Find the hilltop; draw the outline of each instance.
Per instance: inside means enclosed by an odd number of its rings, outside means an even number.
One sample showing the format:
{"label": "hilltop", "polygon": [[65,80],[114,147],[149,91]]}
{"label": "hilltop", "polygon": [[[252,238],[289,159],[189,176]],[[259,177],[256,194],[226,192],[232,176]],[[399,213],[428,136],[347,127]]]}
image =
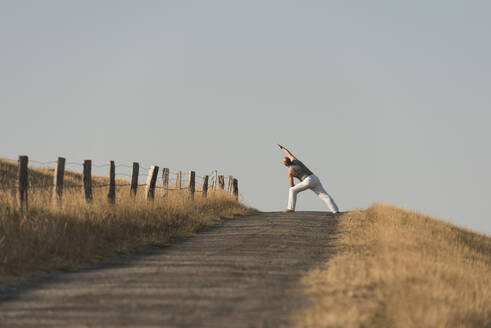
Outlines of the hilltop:
{"label": "hilltop", "polygon": [[[292,318],[297,327],[491,327],[491,241],[490,237],[414,211],[379,202],[365,210],[353,210],[332,218],[334,222],[323,246],[317,248],[319,265],[307,271],[301,280],[308,296],[312,301],[310,306],[299,310]],[[0,191],[0,284],[23,280],[40,273],[58,270],[70,270],[86,264],[91,264],[120,252],[126,252],[157,245],[164,245],[177,236],[187,235],[218,222],[222,218],[253,213],[226,193],[216,192],[206,199],[200,197],[192,201],[184,194],[175,193],[166,198],[160,197],[148,203],[140,193],[133,199],[124,188],[118,189],[116,206],[107,203],[106,189],[96,188],[93,204],[86,205],[79,189],[72,188],[66,193],[62,207],[51,206],[49,189],[41,188],[30,194],[30,211],[22,214],[17,209],[10,189]],[[18,167],[15,162],[0,160],[0,186],[14,187]],[[30,186],[46,186],[52,185],[53,168],[35,168],[30,170]],[[272,219],[266,227],[261,227],[261,219],[254,227],[265,231],[273,241],[282,233]],[[80,185],[82,177],[79,173],[67,171],[65,185]],[[309,229],[309,215],[299,212],[290,217],[283,215],[286,222],[299,216],[304,217],[305,225],[298,229]],[[94,184],[105,185],[107,177],[94,177]],[[262,213],[265,217],[276,214]]]}

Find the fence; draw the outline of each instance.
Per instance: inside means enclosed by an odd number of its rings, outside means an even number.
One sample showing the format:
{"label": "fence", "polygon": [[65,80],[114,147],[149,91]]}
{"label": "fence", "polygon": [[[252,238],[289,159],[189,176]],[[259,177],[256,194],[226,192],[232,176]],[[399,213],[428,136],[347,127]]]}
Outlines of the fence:
{"label": "fence", "polygon": [[[159,166],[153,165],[148,168],[143,167],[137,162],[133,162],[131,166],[125,165],[117,166],[131,168],[131,174],[121,174],[130,180],[118,177],[119,180],[126,183],[117,183],[116,166],[114,160],[104,165],[92,164],[92,160],[85,160],[81,163],[67,163],[65,158],[59,156],[56,161],[48,162],[30,161],[41,165],[56,164],[53,176],[53,183],[36,188],[52,189],[52,198],[54,203],[61,204],[63,196],[65,172],[65,165],[82,165],[82,185],[72,184],[68,187],[81,187],[86,202],[91,203],[93,196],[93,188],[108,187],[107,199],[109,203],[115,204],[117,187],[129,187],[130,195],[135,196],[139,187],[145,187],[145,197],[149,202],[155,198],[155,189],[162,188],[162,197],[166,197],[171,190],[179,192],[186,191],[193,200],[196,192],[201,192],[203,197],[207,197],[209,190],[214,191],[218,189],[225,190],[225,175],[218,175],[217,170],[212,171],[211,175],[197,176],[195,171],[189,171],[187,180],[182,178],[182,171],[172,172],[167,168],[161,169],[161,184],[157,183],[159,171]],[[16,184],[15,186],[0,186],[4,190],[9,189],[15,191],[18,204],[22,210],[27,210],[29,189],[35,186],[29,186],[29,172],[28,168],[29,162],[28,156],[19,156]],[[107,166],[109,170],[107,182],[94,184],[92,173],[92,166],[99,167]],[[226,191],[232,194],[237,200],[239,195],[238,186],[238,180],[229,174]],[[147,171],[145,184],[139,184],[139,177],[146,174],[140,172],[140,168]],[[196,178],[202,179],[201,190],[196,190]],[[171,184],[170,174],[175,175],[174,187]]]}

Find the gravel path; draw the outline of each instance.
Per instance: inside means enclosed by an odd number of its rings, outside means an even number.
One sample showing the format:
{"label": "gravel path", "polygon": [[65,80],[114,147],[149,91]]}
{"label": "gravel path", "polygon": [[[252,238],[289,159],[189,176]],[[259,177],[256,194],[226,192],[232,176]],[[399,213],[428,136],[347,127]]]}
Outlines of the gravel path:
{"label": "gravel path", "polygon": [[112,258],[96,266],[67,273],[57,273],[46,275],[23,284],[8,286],[0,289],[0,327],[42,327],[46,326],[79,327],[145,326],[152,327],[287,327],[289,316],[310,302],[303,294],[299,280],[306,271],[326,261],[328,256],[329,242],[336,224],[335,216],[325,212],[299,212],[286,214],[273,212],[265,213],[224,221],[220,224],[196,235],[164,248],[151,248],[141,252]]}

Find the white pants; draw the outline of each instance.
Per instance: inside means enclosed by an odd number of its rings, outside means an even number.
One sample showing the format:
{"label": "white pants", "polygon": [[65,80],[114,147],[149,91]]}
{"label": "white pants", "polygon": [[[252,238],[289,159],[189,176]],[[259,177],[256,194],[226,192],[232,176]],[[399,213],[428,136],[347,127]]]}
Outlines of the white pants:
{"label": "white pants", "polygon": [[319,179],[316,175],[312,174],[296,185],[290,188],[289,191],[288,209],[295,210],[296,201],[298,193],[308,189],[310,189],[320,197],[327,205],[331,211],[331,212],[335,213],[339,212],[338,208],[331,196],[329,195],[323,187]]}

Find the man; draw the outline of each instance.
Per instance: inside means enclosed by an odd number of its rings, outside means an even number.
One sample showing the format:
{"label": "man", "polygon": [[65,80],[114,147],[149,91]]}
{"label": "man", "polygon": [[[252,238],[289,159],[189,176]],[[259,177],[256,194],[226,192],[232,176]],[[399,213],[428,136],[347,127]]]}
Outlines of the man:
{"label": "man", "polygon": [[[311,189],[315,193],[327,204],[332,213],[338,213],[339,211],[337,206],[332,198],[323,187],[318,177],[314,174],[300,161],[294,156],[284,147],[278,144],[279,148],[285,152],[287,156],[283,158],[283,164],[287,167],[289,167],[288,176],[290,185],[289,192],[288,208],[284,212],[286,213],[295,211],[296,199],[298,193],[307,189]],[[294,177],[299,179],[301,182],[295,185],[293,179]]]}

